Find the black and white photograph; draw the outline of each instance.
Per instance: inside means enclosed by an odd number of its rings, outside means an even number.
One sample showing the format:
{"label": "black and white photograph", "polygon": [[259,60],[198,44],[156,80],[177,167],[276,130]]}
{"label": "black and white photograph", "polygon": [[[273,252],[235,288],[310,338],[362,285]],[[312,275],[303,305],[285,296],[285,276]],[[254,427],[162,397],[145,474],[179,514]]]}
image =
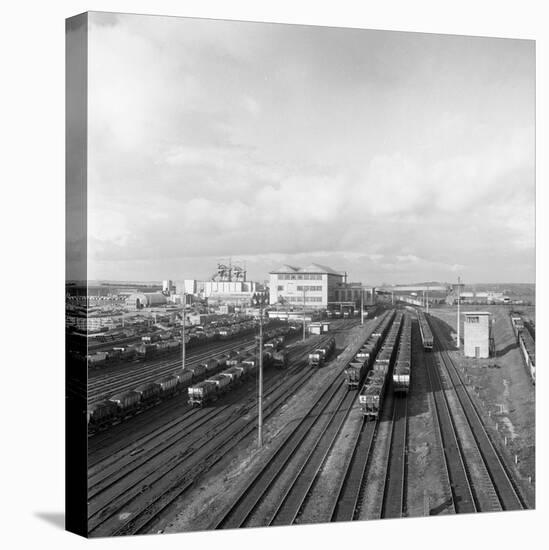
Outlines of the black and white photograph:
{"label": "black and white photograph", "polygon": [[67,480],[75,480],[68,497],[67,529],[90,538],[395,519],[397,531],[411,519],[536,509],[536,41],[529,39],[89,11],[66,19],[66,272],[65,297]]}

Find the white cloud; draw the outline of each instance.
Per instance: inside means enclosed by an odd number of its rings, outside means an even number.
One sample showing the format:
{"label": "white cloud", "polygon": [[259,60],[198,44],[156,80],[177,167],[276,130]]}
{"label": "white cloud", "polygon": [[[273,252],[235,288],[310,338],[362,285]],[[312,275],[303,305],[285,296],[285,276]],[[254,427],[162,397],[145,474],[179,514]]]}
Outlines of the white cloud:
{"label": "white cloud", "polygon": [[[90,32],[89,153],[90,242],[98,277],[161,278],[165,269],[190,263],[199,266],[217,256],[238,255],[248,258],[258,271],[287,260],[336,262],[361,274],[389,278],[395,274],[428,280],[433,272],[445,277],[466,268],[504,278],[511,254],[533,257],[534,120],[531,75],[523,72],[531,61],[531,51],[512,41],[458,46],[459,38],[363,33],[365,48],[355,32],[351,41],[337,31],[119,15],[115,24],[103,25],[98,14]],[[518,61],[501,67],[501,56]],[[529,278],[528,266],[521,276]]]}

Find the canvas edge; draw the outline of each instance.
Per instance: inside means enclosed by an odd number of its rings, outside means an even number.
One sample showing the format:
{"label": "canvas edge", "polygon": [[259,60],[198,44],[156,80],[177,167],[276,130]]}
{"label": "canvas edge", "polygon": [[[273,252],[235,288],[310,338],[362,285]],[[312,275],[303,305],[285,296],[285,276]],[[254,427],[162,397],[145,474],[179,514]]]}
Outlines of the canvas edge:
{"label": "canvas edge", "polygon": [[[66,282],[73,280],[87,281],[87,116],[88,28],[88,13],[83,13],[65,20],[65,111],[66,115],[65,124],[65,174],[66,222],[65,226]],[[78,535],[88,537],[87,514],[87,404],[86,400],[87,386],[87,370],[71,361],[66,338],[65,348],[65,529]],[[74,391],[74,387],[85,388],[84,394]]]}

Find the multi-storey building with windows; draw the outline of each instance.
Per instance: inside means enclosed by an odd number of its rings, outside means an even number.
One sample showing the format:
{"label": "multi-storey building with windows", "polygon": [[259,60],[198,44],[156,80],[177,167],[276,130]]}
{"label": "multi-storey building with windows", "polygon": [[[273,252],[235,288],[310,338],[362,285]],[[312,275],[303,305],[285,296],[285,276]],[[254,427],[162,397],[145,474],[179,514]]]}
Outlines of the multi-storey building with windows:
{"label": "multi-storey building with windows", "polygon": [[287,265],[283,265],[278,269],[270,272],[270,287],[269,292],[271,305],[282,304],[289,306],[312,308],[316,309],[327,308],[329,302],[335,302],[335,292],[344,282],[346,275],[321,264],[312,263],[304,268]]}

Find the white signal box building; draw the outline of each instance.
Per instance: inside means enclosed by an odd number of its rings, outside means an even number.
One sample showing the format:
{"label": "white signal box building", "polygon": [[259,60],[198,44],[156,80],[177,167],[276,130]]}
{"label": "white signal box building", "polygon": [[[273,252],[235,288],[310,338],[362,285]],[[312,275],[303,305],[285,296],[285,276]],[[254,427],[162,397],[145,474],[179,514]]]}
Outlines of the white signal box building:
{"label": "white signal box building", "polygon": [[466,357],[483,358],[487,358],[490,356],[491,342],[491,333],[490,312],[476,312],[468,312],[464,313],[464,353]]}

